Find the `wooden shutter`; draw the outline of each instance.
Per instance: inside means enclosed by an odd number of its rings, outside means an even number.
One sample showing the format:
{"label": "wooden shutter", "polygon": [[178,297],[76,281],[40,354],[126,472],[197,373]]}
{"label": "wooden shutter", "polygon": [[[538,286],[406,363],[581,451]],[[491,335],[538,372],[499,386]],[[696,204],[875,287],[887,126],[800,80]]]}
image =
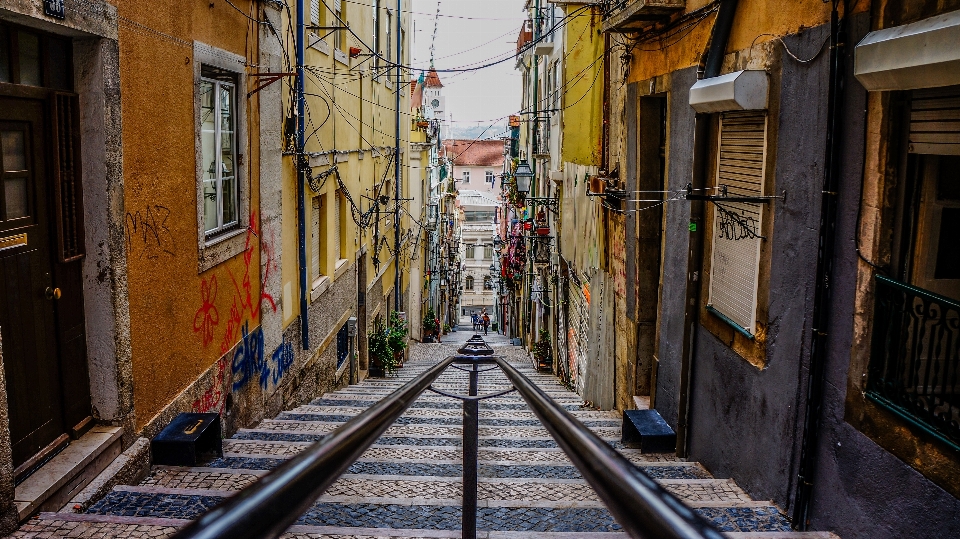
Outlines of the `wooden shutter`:
{"label": "wooden shutter", "polygon": [[[714,213],[712,258],[708,307],[751,334],[755,334],[759,259],[761,243],[762,205],[755,203],[733,202],[716,203]],[[761,196],[763,192],[766,111],[725,112],[721,117],[719,154],[715,185],[729,196]]]}
{"label": "wooden shutter", "polygon": [[960,155],[960,86],[949,86],[951,87],[917,90],[912,93],[909,141],[909,152],[921,154]]}
{"label": "wooden shutter", "polygon": [[79,130],[79,110],[77,95],[57,92],[52,95],[52,113],[55,148],[52,153],[54,157],[54,188],[58,259],[63,263],[75,261],[84,256],[84,237]]}
{"label": "wooden shutter", "polygon": [[320,226],[322,199],[322,195],[313,198],[312,204],[311,235],[312,239],[311,243],[312,247],[311,260],[311,276],[314,281],[322,275],[320,264],[320,255],[321,243],[320,234],[321,226]]}
{"label": "wooden shutter", "polygon": [[334,217],[335,225],[335,233],[332,240],[335,246],[335,261],[339,261],[343,258],[343,254],[341,251],[342,247],[340,239],[341,229],[340,212],[341,214],[341,200],[342,194],[339,190],[335,192],[334,206],[335,218]]}

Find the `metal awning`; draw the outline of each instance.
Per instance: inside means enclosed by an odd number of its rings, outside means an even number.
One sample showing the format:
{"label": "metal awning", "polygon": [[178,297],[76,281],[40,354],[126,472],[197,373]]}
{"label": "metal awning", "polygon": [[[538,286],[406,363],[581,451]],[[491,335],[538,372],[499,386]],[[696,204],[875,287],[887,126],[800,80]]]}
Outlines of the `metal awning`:
{"label": "metal awning", "polygon": [[691,88],[689,94],[689,103],[699,113],[709,113],[740,110],[762,110],[767,108],[769,88],[769,80],[766,72],[761,70],[745,70],[697,81]]}
{"label": "metal awning", "polygon": [[868,91],[920,89],[960,84],[960,11],[954,11],[913,23],[871,32],[862,39],[855,49],[855,76]]}

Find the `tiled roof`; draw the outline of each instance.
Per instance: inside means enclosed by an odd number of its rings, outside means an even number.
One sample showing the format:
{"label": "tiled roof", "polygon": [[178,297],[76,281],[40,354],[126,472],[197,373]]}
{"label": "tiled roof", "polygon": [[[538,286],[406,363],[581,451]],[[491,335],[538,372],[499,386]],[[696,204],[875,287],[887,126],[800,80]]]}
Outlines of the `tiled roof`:
{"label": "tiled roof", "polygon": [[456,139],[448,139],[443,142],[448,157],[452,158],[454,165],[465,166],[482,166],[501,167],[504,158],[503,154],[504,144],[501,140],[478,140]]}
{"label": "tiled roof", "polygon": [[424,83],[424,87],[431,87],[442,88],[443,86],[435,69],[431,68],[427,74]]}

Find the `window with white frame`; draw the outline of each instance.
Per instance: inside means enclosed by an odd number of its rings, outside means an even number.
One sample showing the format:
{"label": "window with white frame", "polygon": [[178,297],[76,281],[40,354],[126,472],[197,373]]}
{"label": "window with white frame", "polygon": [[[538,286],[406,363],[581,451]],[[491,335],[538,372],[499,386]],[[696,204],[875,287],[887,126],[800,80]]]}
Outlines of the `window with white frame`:
{"label": "window with white frame", "polygon": [[466,248],[466,256],[465,254],[466,259],[470,260],[475,258],[475,245],[467,245]]}
{"label": "window with white frame", "polygon": [[318,285],[317,281],[321,279],[325,274],[327,237],[327,210],[326,195],[322,194],[314,197],[312,201],[311,230],[311,277],[314,282],[314,286]]}
{"label": "window with white frame", "polygon": [[201,78],[199,84],[200,114],[200,135],[204,232],[208,238],[238,227],[239,223],[239,200],[237,170],[237,127],[236,74],[204,64],[201,68]]}
{"label": "window with white frame", "polygon": [[463,171],[462,174],[462,183],[467,185],[470,181],[470,172],[468,171]]}
{"label": "window with white frame", "polygon": [[492,260],[493,258],[493,247],[491,246],[484,246],[484,257],[483,255],[484,260]]}
{"label": "window with white frame", "polygon": [[310,19],[312,24],[317,25],[321,25],[321,0],[310,0]]}
{"label": "window with white frame", "polygon": [[489,170],[485,171],[485,181],[488,183],[493,184],[495,180],[495,176],[493,171]]}
{"label": "window with white frame", "polygon": [[[713,238],[708,303],[707,309],[751,336],[756,333],[758,288],[763,209],[763,204],[748,202],[716,202],[714,206]],[[720,132],[715,185],[719,192],[731,197],[751,197],[763,195],[766,137],[766,111],[739,111],[723,113],[720,122]]]}

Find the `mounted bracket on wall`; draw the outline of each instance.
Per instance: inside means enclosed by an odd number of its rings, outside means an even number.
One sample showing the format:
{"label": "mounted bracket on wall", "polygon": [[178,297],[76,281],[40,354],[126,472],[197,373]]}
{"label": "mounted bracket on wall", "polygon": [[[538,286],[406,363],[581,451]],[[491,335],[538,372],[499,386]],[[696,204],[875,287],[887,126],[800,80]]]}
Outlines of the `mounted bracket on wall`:
{"label": "mounted bracket on wall", "polygon": [[699,195],[693,194],[693,188],[691,183],[687,183],[685,200],[696,200],[714,202],[727,202],[766,203],[775,200],[781,200],[785,205],[787,198],[787,192],[784,190],[781,195],[773,195],[748,197],[728,196],[726,184],[718,187],[720,195]]}

